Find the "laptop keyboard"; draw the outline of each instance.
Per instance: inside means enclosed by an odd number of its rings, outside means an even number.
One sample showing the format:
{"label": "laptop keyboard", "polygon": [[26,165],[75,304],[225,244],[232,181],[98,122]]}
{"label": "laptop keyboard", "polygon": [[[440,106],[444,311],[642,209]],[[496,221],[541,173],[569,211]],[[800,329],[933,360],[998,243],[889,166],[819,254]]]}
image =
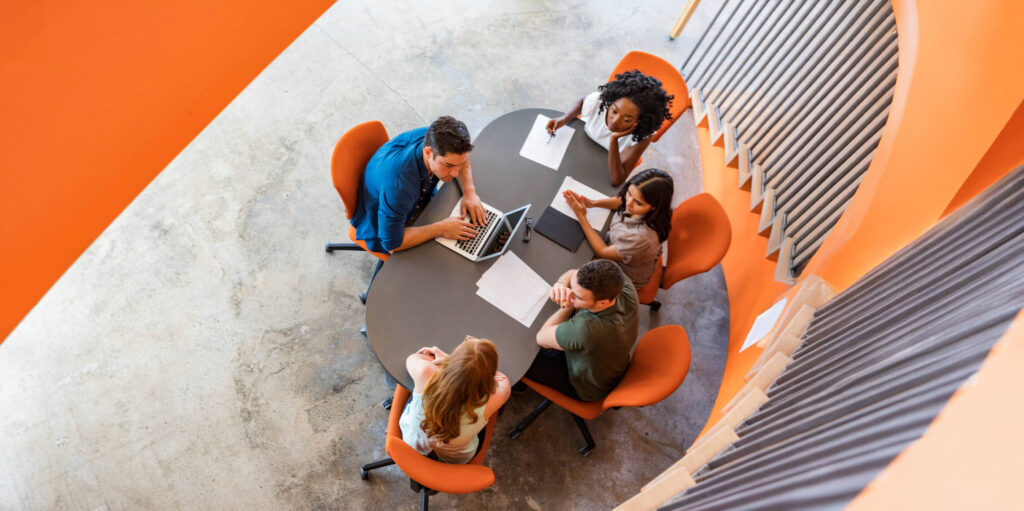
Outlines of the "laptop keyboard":
{"label": "laptop keyboard", "polygon": [[483,241],[484,236],[483,234],[487,232],[487,228],[498,218],[498,215],[491,211],[485,210],[487,216],[485,225],[473,227],[477,230],[477,235],[473,238],[469,240],[459,240],[455,243],[457,247],[471,254],[475,255],[478,248]]}

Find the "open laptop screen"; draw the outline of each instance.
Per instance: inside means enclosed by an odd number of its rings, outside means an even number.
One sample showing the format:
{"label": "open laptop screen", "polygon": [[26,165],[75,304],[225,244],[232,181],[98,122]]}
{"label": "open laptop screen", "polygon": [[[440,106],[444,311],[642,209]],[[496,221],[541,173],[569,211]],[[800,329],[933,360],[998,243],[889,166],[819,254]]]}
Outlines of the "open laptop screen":
{"label": "open laptop screen", "polygon": [[500,221],[498,225],[492,233],[487,247],[481,254],[481,258],[497,254],[502,252],[514,233],[520,222],[528,210],[529,206],[524,206],[506,214]]}

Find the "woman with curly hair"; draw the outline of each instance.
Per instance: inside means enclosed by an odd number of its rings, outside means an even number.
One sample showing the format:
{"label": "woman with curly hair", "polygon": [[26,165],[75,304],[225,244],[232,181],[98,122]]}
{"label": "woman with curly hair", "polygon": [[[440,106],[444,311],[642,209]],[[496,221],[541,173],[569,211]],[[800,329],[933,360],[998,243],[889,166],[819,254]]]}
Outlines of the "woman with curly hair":
{"label": "woman with curly hair", "polygon": [[618,186],[623,183],[650,143],[650,138],[660,127],[663,121],[671,118],[669,107],[674,96],[670,95],[663,89],[660,81],[637,70],[631,70],[617,75],[614,79],[578,101],[574,107],[563,116],[548,122],[547,131],[553,133],[572,119],[578,116],[585,122],[585,131],[591,139],[609,150],[609,167],[612,186]]}
{"label": "woman with curly hair", "polygon": [[497,370],[498,358],[497,350],[491,341],[468,336],[450,355],[436,347],[424,347],[407,358],[406,366],[415,383],[412,396],[402,414],[399,423],[404,441],[423,455],[435,453],[439,460],[450,463],[467,463],[476,453],[480,440],[479,436],[490,418],[509,399],[510,387],[507,377]]}
{"label": "woman with curly hair", "polygon": [[[563,196],[575,213],[589,243],[595,251],[595,257],[616,261],[638,290],[648,284],[654,273],[663,242],[667,239],[671,225],[673,185],[673,180],[665,171],[651,168],[643,171],[632,177],[615,197],[595,201],[567,190]],[[615,211],[605,240],[591,225],[586,216],[587,208],[600,207]]]}

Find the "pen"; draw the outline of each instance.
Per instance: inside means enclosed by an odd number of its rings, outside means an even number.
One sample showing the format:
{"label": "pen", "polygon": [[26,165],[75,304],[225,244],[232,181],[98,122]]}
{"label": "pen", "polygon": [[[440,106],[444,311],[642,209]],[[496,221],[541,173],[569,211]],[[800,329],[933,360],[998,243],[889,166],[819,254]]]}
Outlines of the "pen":
{"label": "pen", "polygon": [[555,133],[551,132],[548,133],[549,137],[545,143],[546,144],[550,142],[555,136]]}

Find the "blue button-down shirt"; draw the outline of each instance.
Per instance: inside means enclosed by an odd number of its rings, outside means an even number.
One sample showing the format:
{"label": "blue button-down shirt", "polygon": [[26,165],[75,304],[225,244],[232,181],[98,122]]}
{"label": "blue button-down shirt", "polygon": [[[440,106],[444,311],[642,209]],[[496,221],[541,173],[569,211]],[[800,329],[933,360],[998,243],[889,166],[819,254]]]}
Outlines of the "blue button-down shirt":
{"label": "blue button-down shirt", "polygon": [[379,252],[390,252],[402,245],[405,226],[426,206],[434,192],[438,178],[429,172],[424,163],[422,152],[424,138],[427,128],[423,127],[400,134],[382,146],[370,160],[361,179],[356,211],[351,221],[359,239],[365,241],[371,250]]}

